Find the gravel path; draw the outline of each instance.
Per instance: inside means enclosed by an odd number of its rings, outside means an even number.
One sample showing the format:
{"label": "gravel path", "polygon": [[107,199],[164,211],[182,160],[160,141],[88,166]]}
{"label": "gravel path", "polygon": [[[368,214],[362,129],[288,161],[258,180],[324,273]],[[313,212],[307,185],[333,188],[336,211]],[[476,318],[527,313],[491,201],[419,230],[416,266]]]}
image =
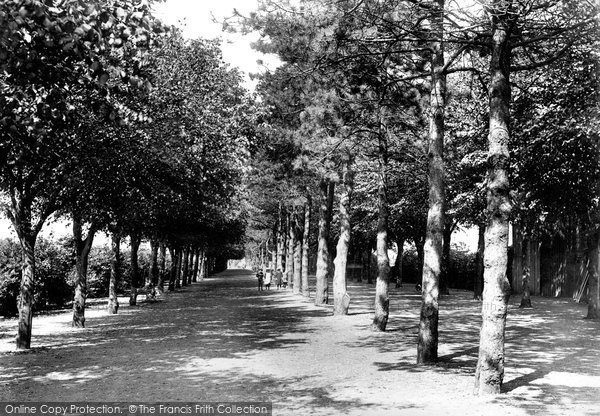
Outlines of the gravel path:
{"label": "gravel path", "polygon": [[15,320],[0,320],[0,400],[93,401],[273,401],[273,415],[534,415],[600,415],[600,322],[581,320],[586,308],[571,301],[533,298],[536,309],[523,311],[512,305],[509,313],[505,393],[499,398],[479,398],[471,395],[477,351],[480,303],[470,299],[473,293],[457,291],[441,300],[440,363],[432,367],[415,366],[419,297],[412,287],[392,290],[390,325],[386,333],[370,332],[373,285],[351,283],[351,314],[344,317],[331,317],[331,307],[318,307],[287,290],[258,293],[251,273],[231,270],[168,295],[167,300],[134,307],[122,306],[119,315],[107,315],[102,308],[88,309],[85,330],[70,329],[70,312],[34,317],[33,350],[27,353],[14,352]]}

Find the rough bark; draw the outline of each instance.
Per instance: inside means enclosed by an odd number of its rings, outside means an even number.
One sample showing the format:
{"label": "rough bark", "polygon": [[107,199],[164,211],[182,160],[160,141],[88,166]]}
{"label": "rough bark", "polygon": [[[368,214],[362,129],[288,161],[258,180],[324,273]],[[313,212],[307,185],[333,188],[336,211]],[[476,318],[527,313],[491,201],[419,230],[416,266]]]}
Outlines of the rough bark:
{"label": "rough bark", "polygon": [[34,223],[32,213],[33,197],[30,187],[26,184],[20,188],[10,187],[10,205],[6,208],[5,213],[10,220],[17,234],[22,252],[20,293],[18,303],[19,316],[18,321],[18,330],[16,340],[16,349],[29,349],[31,343],[32,325],[36,267],[35,260],[35,246],[38,235],[45,221],[54,210],[53,202],[41,203],[38,207],[36,219]]}
{"label": "rough bark", "polygon": [[111,248],[113,255],[111,262],[111,267],[109,285],[109,290],[108,313],[111,314],[117,314],[119,307],[118,295],[117,290],[117,286],[121,276],[121,253],[120,249],[121,237],[116,233],[112,233],[111,238]]}
{"label": "rough bark", "polygon": [[351,199],[353,188],[353,173],[351,165],[351,159],[344,162],[343,181],[343,185],[340,196],[339,209],[340,234],[337,242],[333,282],[334,306],[333,311],[334,315],[347,315],[350,301],[350,298],[347,292],[346,278],[347,262],[351,233],[350,215]]}
{"label": "rough bark", "polygon": [[72,218],[73,220],[73,233],[75,246],[76,262],[76,276],[74,297],[73,304],[73,312],[72,327],[85,328],[85,306],[87,291],[87,276],[89,253],[91,249],[96,230],[93,224],[91,225],[85,238],[83,238],[83,230],[81,218],[74,214]]}
{"label": "rough bark", "polygon": [[379,331],[385,331],[389,315],[389,296],[388,292],[389,280],[389,269],[390,271],[388,252],[388,224],[389,210],[387,196],[387,138],[383,135],[386,133],[380,133],[378,150],[379,162],[378,205],[378,215],[376,248],[377,256],[377,275],[375,299],[374,305],[375,311],[372,326],[373,329]]}
{"label": "rough bark", "polygon": [[432,86],[430,96],[429,156],[429,208],[427,222],[422,280],[422,298],[417,346],[417,364],[437,362],[439,307],[438,301],[441,269],[445,215],[443,143],[444,137],[444,115],[446,88],[446,78],[443,71],[444,63],[443,25],[445,0],[432,1],[431,26],[434,38],[429,44],[432,50]]}
{"label": "rough bark", "polygon": [[294,263],[293,282],[293,293],[301,293],[301,288],[302,262],[301,264],[302,256],[302,233],[303,227],[302,214],[299,207],[295,207],[294,212],[294,242],[293,240],[294,248],[293,259]]}
{"label": "rough bark", "polygon": [[29,349],[31,344],[33,309],[34,292],[35,260],[35,248],[36,236],[33,234],[24,230],[17,230],[22,253],[21,279],[20,294],[18,305],[19,312],[18,329],[16,344],[17,349]]}
{"label": "rough bark", "polygon": [[285,258],[285,223],[283,217],[283,209],[281,201],[279,204],[278,215],[277,243],[277,251],[276,268],[283,272],[284,268]]}
{"label": "rough bark", "polygon": [[476,256],[476,274],[474,284],[474,299],[478,300],[482,300],[484,282],[483,278],[484,274],[484,263],[483,256],[484,258],[485,238],[485,229],[486,227],[484,223],[478,225],[478,246]]}
{"label": "rough bark", "polygon": [[293,217],[291,213],[288,213],[287,219],[288,233],[288,250],[286,264],[286,277],[290,286],[293,287],[294,263],[294,244],[296,237],[295,227],[293,223]]}
{"label": "rough bark", "polygon": [[134,234],[130,234],[130,242],[131,250],[130,254],[131,272],[131,291],[129,303],[131,307],[137,305],[137,299],[138,289],[140,285],[140,275],[138,259],[138,254],[139,246],[141,242],[141,238]]}
{"label": "rough bark", "polygon": [[509,120],[510,86],[509,82],[510,62],[510,31],[512,15],[505,0],[493,0],[487,11],[491,16],[492,28],[489,93],[489,117],[487,189],[487,225],[485,233],[484,276],[484,283],[479,353],[475,379],[475,393],[481,395],[500,394],[504,376],[504,343],[508,300],[510,295],[510,285],[506,276],[508,263],[508,220],[511,210],[511,203],[509,197],[509,151],[508,147],[509,135]]}
{"label": "rough bark", "polygon": [[304,228],[302,243],[302,255],[301,264],[302,274],[301,282],[302,287],[301,291],[303,296],[309,298],[309,273],[308,269],[309,263],[309,243],[310,221],[311,201],[309,196],[307,202],[305,205]]}
{"label": "rough bark", "polygon": [[319,185],[320,193],[318,232],[317,264],[316,279],[316,284],[315,305],[323,305],[328,303],[328,277],[330,273],[329,266],[330,261],[329,259],[330,255],[328,246],[331,218],[330,200],[333,204],[334,183],[326,179],[322,178]]}

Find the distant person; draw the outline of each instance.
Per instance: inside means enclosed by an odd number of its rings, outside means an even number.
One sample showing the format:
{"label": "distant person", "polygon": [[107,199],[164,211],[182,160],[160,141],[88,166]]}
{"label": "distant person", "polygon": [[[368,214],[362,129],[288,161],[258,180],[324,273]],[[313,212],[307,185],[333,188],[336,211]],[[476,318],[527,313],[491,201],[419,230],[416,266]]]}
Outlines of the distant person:
{"label": "distant person", "polygon": [[256,274],[256,275],[258,282],[258,291],[263,291],[264,274],[262,270],[260,268]]}
{"label": "distant person", "polygon": [[283,280],[283,287],[286,288],[287,288],[289,281],[291,277],[292,272],[288,270],[284,275]]}
{"label": "distant person", "polygon": [[283,285],[283,274],[281,270],[282,269],[277,269],[276,273],[275,271],[275,276],[276,288],[279,290]]}
{"label": "distant person", "polygon": [[266,290],[270,290],[270,286],[272,282],[272,273],[271,269],[267,269],[264,280],[264,282]]}

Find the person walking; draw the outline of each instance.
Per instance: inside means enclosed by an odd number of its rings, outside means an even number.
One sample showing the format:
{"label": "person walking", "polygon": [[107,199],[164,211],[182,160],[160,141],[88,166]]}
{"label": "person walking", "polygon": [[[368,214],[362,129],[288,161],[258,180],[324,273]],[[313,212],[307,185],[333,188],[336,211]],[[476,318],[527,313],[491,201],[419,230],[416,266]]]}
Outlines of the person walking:
{"label": "person walking", "polygon": [[275,273],[275,278],[276,286],[278,290],[282,287],[283,283],[283,274],[281,270],[282,269],[277,269],[277,271]]}
{"label": "person walking", "polygon": [[270,290],[270,286],[272,281],[272,273],[271,269],[267,269],[264,280],[264,283],[266,290]]}
{"label": "person walking", "polygon": [[262,270],[263,269],[259,269],[256,275],[258,282],[258,291],[263,291],[264,274]]}

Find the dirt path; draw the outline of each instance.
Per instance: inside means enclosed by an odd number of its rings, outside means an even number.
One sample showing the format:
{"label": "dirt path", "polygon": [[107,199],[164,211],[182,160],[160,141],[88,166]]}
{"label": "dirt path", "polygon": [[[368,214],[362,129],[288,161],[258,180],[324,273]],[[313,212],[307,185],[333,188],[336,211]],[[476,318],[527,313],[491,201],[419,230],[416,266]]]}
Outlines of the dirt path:
{"label": "dirt path", "polygon": [[440,364],[431,368],[415,366],[419,297],[412,287],[392,290],[390,326],[387,333],[374,333],[369,330],[373,287],[365,284],[351,284],[351,316],[331,317],[330,308],[318,308],[289,291],[256,292],[253,276],[243,271],[230,271],[169,295],[166,301],[121,308],[119,315],[109,316],[101,308],[87,311],[87,329],[77,331],[69,327],[69,313],[34,318],[33,352],[12,353],[15,320],[0,321],[0,389],[0,400],[97,401],[273,401],[273,415],[480,415],[491,414],[514,415],[600,415],[600,323],[581,320],[586,308],[569,301],[534,298],[535,310],[522,311],[512,305],[509,313],[505,394],[496,399],[482,399],[471,395],[477,350],[480,305],[469,292],[455,292],[441,301]]}

